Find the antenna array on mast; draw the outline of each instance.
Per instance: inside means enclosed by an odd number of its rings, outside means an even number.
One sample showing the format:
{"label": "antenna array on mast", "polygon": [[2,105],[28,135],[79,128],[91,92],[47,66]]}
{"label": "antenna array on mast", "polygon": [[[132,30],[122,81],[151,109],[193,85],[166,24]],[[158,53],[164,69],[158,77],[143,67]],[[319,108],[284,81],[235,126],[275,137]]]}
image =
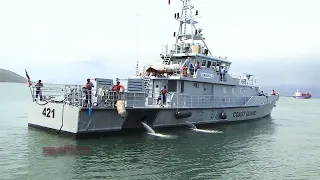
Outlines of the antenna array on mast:
{"label": "antenna array on mast", "polygon": [[192,11],[195,5],[191,4],[191,0],[180,0],[182,3],[181,11],[174,14],[174,19],[179,22],[179,26],[178,31],[173,33],[173,35],[175,38],[175,42],[170,50],[168,45],[163,46],[162,52],[160,56],[163,61],[162,64],[171,64],[173,60],[172,61],[172,57],[190,56],[187,54],[191,53],[190,55],[195,56],[193,55],[199,54],[212,57],[212,53],[206,43],[202,33],[202,29],[195,26],[199,23],[195,20],[200,18],[198,10]]}
{"label": "antenna array on mast", "polygon": [[[191,46],[196,44],[198,41],[202,41],[203,45],[204,43],[204,48],[208,50],[208,51],[211,56],[211,53],[209,49],[204,40],[206,40],[205,39],[201,33],[202,29],[195,26],[198,22],[194,19],[199,18],[199,13],[197,9],[195,13],[192,12],[192,8],[193,10],[195,5],[191,4],[191,0],[182,0],[180,1],[184,4],[183,5],[181,9],[181,13],[176,13],[175,12],[174,17],[178,22],[179,20],[179,29],[177,35],[174,31],[174,37],[176,37],[176,41],[175,43],[176,45],[174,50],[176,54],[178,50],[177,45],[180,43],[187,43]],[[188,26],[190,27],[190,31],[188,33],[187,29],[187,25]]]}

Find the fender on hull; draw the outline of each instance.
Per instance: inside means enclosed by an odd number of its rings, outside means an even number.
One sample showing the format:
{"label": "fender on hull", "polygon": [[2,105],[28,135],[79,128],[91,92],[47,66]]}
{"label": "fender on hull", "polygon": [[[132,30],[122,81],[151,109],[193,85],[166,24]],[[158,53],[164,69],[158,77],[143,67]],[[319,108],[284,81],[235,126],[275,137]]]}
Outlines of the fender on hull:
{"label": "fender on hull", "polygon": [[192,112],[190,111],[177,111],[175,115],[177,119],[181,119],[188,118],[192,116]]}

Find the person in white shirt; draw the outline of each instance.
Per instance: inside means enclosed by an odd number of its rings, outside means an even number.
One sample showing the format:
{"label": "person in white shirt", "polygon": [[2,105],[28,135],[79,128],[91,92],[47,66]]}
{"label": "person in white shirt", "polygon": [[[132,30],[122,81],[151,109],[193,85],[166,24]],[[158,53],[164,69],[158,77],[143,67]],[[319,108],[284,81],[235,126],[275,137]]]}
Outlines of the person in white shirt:
{"label": "person in white shirt", "polygon": [[225,67],[223,66],[221,66],[221,69],[220,73],[221,77],[221,81],[224,81],[225,77]]}

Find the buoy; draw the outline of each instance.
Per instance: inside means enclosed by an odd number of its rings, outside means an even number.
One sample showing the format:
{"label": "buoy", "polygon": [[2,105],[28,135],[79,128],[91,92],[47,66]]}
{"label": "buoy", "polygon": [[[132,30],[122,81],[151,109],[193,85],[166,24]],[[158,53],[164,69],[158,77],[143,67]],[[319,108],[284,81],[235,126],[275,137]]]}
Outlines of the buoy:
{"label": "buoy", "polygon": [[222,112],[220,115],[220,119],[227,119],[227,116],[225,112]]}
{"label": "buoy", "polygon": [[126,114],[125,105],[123,100],[118,100],[116,103],[117,111],[119,115],[123,118],[124,118]]}
{"label": "buoy", "polygon": [[104,96],[104,92],[102,88],[99,88],[98,91],[98,95],[100,96]]}
{"label": "buoy", "polygon": [[183,73],[183,76],[187,77],[187,69],[188,68],[184,67],[182,69]]}

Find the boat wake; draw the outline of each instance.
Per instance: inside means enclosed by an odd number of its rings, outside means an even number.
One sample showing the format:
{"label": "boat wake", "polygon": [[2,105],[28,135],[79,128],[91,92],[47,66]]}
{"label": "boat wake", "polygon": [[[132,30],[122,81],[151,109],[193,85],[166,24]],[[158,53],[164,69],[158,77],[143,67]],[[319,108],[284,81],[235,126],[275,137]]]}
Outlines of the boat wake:
{"label": "boat wake", "polygon": [[223,131],[212,130],[202,129],[198,129],[193,123],[186,121],[186,122],[191,128],[190,129],[197,132],[208,133],[223,133]]}
{"label": "boat wake", "polygon": [[221,131],[211,130],[201,129],[197,129],[191,128],[193,131],[205,133],[224,133]]}
{"label": "boat wake", "polygon": [[176,136],[162,134],[160,133],[156,133],[150,126],[143,122],[141,122],[143,126],[144,126],[148,133],[150,135],[163,138],[173,138]]}

